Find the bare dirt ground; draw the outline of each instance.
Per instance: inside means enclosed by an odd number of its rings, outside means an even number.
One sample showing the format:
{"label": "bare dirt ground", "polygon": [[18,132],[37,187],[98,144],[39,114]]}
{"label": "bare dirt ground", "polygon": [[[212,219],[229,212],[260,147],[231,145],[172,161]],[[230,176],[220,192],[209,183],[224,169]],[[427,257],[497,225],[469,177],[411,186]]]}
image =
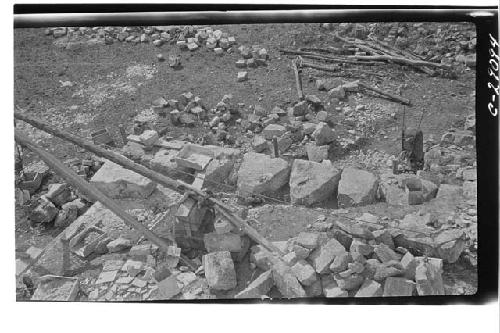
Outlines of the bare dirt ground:
{"label": "bare dirt ground", "polygon": [[[15,104],[33,115],[84,138],[90,138],[90,133],[105,127],[119,140],[118,125],[123,124],[130,133],[133,118],[142,111],[150,108],[152,101],[160,97],[168,99],[189,91],[202,98],[208,108],[214,107],[225,94],[232,94],[235,101],[245,103],[245,110],[250,113],[249,106],[258,105],[269,111],[276,106],[286,108],[298,99],[290,59],[278,52],[278,48],[321,47],[338,45],[331,34],[320,30],[319,24],[287,24],[257,25],[244,24],[240,25],[212,26],[235,35],[238,45],[260,45],[268,50],[270,58],[267,66],[248,69],[249,81],[237,82],[236,77],[239,70],[234,64],[240,57],[236,52],[219,56],[204,47],[192,52],[179,50],[177,46],[167,44],[157,48],[151,44],[115,43],[111,45],[82,45],[69,50],[55,46],[53,37],[43,35],[43,29],[16,29],[15,34]],[[432,135],[437,139],[455,124],[459,123],[474,110],[475,70],[460,70],[457,79],[434,77],[392,64],[372,67],[368,70],[380,75],[362,75],[361,80],[392,92],[401,89],[401,94],[412,101],[413,107],[406,107],[406,123],[415,126],[424,112],[421,128],[425,137]],[[399,154],[403,107],[399,104],[364,93],[349,97],[349,105],[361,104],[395,113],[395,117],[382,117],[374,123],[374,132],[385,131],[385,135],[373,135],[362,150],[376,150],[395,155]],[[316,217],[299,215],[291,216],[284,214],[280,221],[263,219],[255,227],[272,240],[284,240],[305,229]],[[20,209],[16,215],[16,248],[21,251],[32,245],[43,248],[59,231],[32,229]],[[31,137],[62,160],[74,157],[82,158],[88,154],[61,140],[19,124],[20,128],[27,130]],[[458,263],[446,277],[447,285],[464,285],[473,290],[477,284],[475,272]],[[417,209],[398,211],[380,203],[350,210],[351,217],[363,212],[400,219],[406,214]],[[305,94],[314,94],[324,101],[328,100],[327,92],[317,91],[315,84],[315,78],[330,77],[327,73],[311,70],[304,70],[303,86]],[[166,134],[175,138],[188,134],[197,139],[209,130],[202,127],[190,128],[169,126]],[[157,62],[157,53],[181,55],[182,69],[173,69],[165,62]],[[337,112],[338,124],[334,129],[340,133],[351,128],[342,122],[342,114]],[[333,105],[324,104],[326,111],[335,113]],[[28,153],[27,160],[37,159]],[[55,182],[53,177],[46,182]]]}

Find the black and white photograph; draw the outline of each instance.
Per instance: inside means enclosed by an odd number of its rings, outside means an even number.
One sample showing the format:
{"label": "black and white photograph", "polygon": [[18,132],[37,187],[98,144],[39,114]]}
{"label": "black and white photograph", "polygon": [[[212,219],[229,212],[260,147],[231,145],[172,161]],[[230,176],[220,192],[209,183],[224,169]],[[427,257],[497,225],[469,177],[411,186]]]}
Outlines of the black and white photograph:
{"label": "black and white photograph", "polygon": [[[476,127],[477,116],[492,118],[498,104],[498,64],[488,59],[498,60],[498,32],[481,30],[471,16],[413,16],[409,10],[400,19],[388,16],[357,16],[340,10],[330,17],[319,9],[305,19],[299,14],[291,20],[285,10],[262,22],[256,10],[227,22],[232,13],[192,15],[192,23],[175,17],[175,11],[166,12],[163,22],[158,13],[134,15],[85,15],[72,21],[56,15],[44,25],[43,16],[16,14],[13,28],[14,88],[15,235],[16,302],[176,302],[210,303],[224,300],[232,303],[364,301],[368,300],[417,302],[442,297],[474,297],[480,289],[478,264],[498,259],[498,239],[486,242],[488,230],[479,232],[481,222],[498,233],[498,222],[477,204],[498,197],[498,184],[487,184],[499,176],[478,172],[479,143],[486,145],[486,127]],[[484,162],[497,163],[498,151],[482,150]],[[478,63],[480,44],[494,52]],[[477,110],[480,85],[483,92],[486,110]],[[477,80],[480,71],[493,89]],[[497,254],[488,259],[485,245]],[[486,206],[497,215],[498,206]],[[498,270],[488,273],[497,281]]]}

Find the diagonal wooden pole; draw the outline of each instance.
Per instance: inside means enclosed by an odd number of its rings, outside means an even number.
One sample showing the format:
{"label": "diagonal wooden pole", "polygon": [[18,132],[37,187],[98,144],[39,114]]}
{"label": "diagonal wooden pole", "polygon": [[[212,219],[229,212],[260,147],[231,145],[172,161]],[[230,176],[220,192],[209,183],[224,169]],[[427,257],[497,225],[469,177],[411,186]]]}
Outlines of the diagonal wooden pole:
{"label": "diagonal wooden pole", "polygon": [[[17,128],[15,131],[15,140],[19,143],[38,155],[44,162],[61,176],[71,185],[89,197],[100,202],[124,221],[124,223],[133,228],[139,232],[166,253],[169,245],[166,242],[140,223],[132,216],[126,212],[113,200],[108,197],[96,187],[89,183],[79,176],[71,169],[65,165],[54,156],[41,148]],[[181,255],[180,262],[194,270],[198,267],[191,260],[183,255]]]}

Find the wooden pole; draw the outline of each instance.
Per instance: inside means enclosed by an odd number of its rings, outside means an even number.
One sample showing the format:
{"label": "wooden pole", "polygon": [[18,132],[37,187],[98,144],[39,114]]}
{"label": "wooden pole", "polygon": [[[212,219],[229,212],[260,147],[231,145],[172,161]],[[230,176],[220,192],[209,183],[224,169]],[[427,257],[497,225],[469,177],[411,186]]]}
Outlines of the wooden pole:
{"label": "wooden pole", "polygon": [[[61,162],[55,157],[41,148],[20,131],[15,129],[15,140],[20,144],[26,147],[39,156],[44,162],[61,176],[71,185],[89,197],[100,202],[124,221],[124,223],[138,231],[162,250],[166,252],[169,245],[162,239],[148,229],[129,214],[124,211],[116,202],[108,197],[97,188],[86,181],[72,170]],[[181,255],[180,261],[194,270],[198,267],[192,261],[183,255]]]}
{"label": "wooden pole", "polygon": [[292,62],[295,77],[297,93],[298,93],[299,100],[303,100],[304,98],[304,96],[302,86],[302,82],[300,74],[301,69],[298,68],[298,66],[297,62],[301,61],[298,59],[297,59]]}
{"label": "wooden pole", "polygon": [[120,155],[109,151],[101,147],[91,144],[64,131],[54,128],[45,122],[34,118],[22,113],[15,112],[15,118],[26,122],[35,127],[62,139],[69,141],[101,157],[107,158],[125,168],[135,172],[160,184],[176,191],[182,194],[187,190],[199,197],[194,199],[205,199],[212,203],[219,212],[223,212],[230,222],[242,230],[255,241],[271,251],[275,252],[275,247],[255,230],[233,213],[233,209],[224,203],[212,197],[208,197],[204,192],[185,183],[180,181],[176,181],[151,170],[139,164],[135,163]]}
{"label": "wooden pole", "polygon": [[359,82],[359,86],[365,88],[365,89],[373,91],[383,96],[385,96],[391,99],[399,102],[403,104],[409,105],[411,104],[410,100],[394,94],[380,90],[380,89],[369,86],[365,83]]}

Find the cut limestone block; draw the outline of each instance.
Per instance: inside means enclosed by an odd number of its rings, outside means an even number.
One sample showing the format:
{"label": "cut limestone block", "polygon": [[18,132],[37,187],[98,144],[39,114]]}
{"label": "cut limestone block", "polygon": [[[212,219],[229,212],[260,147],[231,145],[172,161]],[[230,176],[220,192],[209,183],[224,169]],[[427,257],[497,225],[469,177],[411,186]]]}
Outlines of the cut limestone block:
{"label": "cut limestone block", "polygon": [[378,297],[382,296],[382,286],[377,282],[372,280],[366,279],[363,283],[360,288],[355,295],[355,297]]}
{"label": "cut limestone block", "polygon": [[402,296],[413,296],[415,288],[415,282],[401,277],[389,277],[385,280],[384,287],[383,297]]}
{"label": "cut limestone block", "polygon": [[286,160],[279,158],[272,158],[268,155],[249,152],[244,155],[243,161],[238,173],[238,179],[237,184],[239,193],[244,196],[248,196],[252,194],[263,194],[272,195],[287,183],[290,173],[290,168]]}
{"label": "cut limestone block", "polygon": [[218,290],[230,290],[235,288],[237,284],[236,273],[234,268],[234,264],[229,251],[222,251],[220,252],[215,252],[209,253],[203,256],[203,265],[207,281],[210,288]]}
{"label": "cut limestone block", "polygon": [[242,291],[235,296],[235,298],[260,298],[266,295],[274,285],[271,269],[262,274],[253,281]]}
{"label": "cut limestone block", "polygon": [[78,294],[79,288],[79,280],[76,278],[63,277],[61,276],[47,275],[40,278],[39,284],[32,297],[31,300],[44,301],[75,301]]}
{"label": "cut limestone block", "polygon": [[339,207],[347,207],[365,205],[370,204],[375,202],[378,185],[378,180],[376,176],[370,172],[349,167],[343,170],[338,187],[338,201]]}
{"label": "cut limestone block", "polygon": [[293,204],[300,204],[311,205],[322,202],[328,199],[332,198],[337,189],[339,183],[341,172],[333,167],[324,164],[298,159],[293,162],[290,179],[290,196]]}
{"label": "cut limestone block", "polygon": [[147,198],[153,192],[156,187],[156,183],[147,178],[140,175],[132,171],[126,169],[110,161],[106,161],[91,179],[91,183],[93,184],[107,195],[113,198]]}
{"label": "cut limestone block", "polygon": [[346,250],[343,245],[339,243],[336,239],[332,238],[325,243],[319,246],[316,250],[311,253],[310,258],[311,262],[317,273],[323,274],[328,272],[330,264],[331,264],[336,256],[341,255],[346,252]]}

